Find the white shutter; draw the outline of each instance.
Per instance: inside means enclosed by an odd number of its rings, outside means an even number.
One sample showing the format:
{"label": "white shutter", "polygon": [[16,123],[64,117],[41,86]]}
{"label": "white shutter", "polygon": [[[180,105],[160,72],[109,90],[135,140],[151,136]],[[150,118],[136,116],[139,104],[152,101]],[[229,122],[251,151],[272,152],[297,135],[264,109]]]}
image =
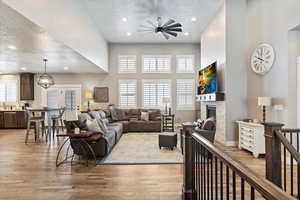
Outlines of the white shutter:
{"label": "white shutter", "polygon": [[163,107],[162,99],[163,97],[167,97],[171,98],[171,81],[169,80],[143,80],[143,104],[145,108],[153,108],[151,107],[158,108]]}
{"label": "white shutter", "polygon": [[194,55],[177,55],[176,58],[176,72],[179,73],[194,73]]}
{"label": "white shutter", "polygon": [[146,73],[169,73],[170,71],[171,56],[163,56],[165,55],[158,56],[154,56],[146,55],[148,56],[143,56],[143,72]]}
{"label": "white shutter", "polygon": [[120,55],[119,58],[119,73],[136,73],[136,56],[132,55]]}
{"label": "white shutter", "polygon": [[176,86],[177,92],[177,108],[180,109],[193,109],[195,100],[194,98],[195,94],[194,81],[193,79],[178,79],[177,82],[177,88]]}
{"label": "white shutter", "polygon": [[17,81],[11,80],[5,81],[7,80],[0,82],[0,102],[5,102],[16,103],[18,101],[17,97]]}
{"label": "white shutter", "polygon": [[59,98],[58,89],[54,89],[56,90],[48,90],[47,93],[47,107],[52,108],[58,108],[59,106]]}
{"label": "white shutter", "polygon": [[136,80],[119,80],[119,106],[122,107],[136,107],[137,105],[136,94],[136,90],[137,84]]}

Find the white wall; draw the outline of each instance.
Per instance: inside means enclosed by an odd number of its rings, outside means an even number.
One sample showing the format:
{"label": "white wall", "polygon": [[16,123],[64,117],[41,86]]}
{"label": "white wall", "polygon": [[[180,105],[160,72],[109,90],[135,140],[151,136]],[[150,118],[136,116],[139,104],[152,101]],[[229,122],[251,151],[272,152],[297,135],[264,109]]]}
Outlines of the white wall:
{"label": "white wall", "polygon": [[[295,127],[295,120],[294,120],[296,108],[295,102],[290,99],[297,99],[297,93],[294,93],[296,81],[292,81],[294,68],[289,64],[289,30],[300,24],[300,4],[298,0],[267,0],[248,0],[247,17],[248,34],[247,49],[247,67],[250,68],[250,57],[253,50],[259,43],[264,42],[271,44],[274,47],[276,54],[275,62],[271,71],[263,77],[255,74],[250,69],[248,72],[248,113],[250,118],[257,118],[261,116],[261,114],[257,105],[257,96],[269,96],[273,98],[273,104],[282,104],[285,106],[285,110],[279,114],[279,119],[289,127]],[[276,120],[275,116],[275,111],[270,108],[268,110],[268,115],[270,120]]]}
{"label": "white wall", "polygon": [[[142,107],[142,93],[141,88],[142,79],[172,79],[172,110],[176,112],[176,121],[195,121],[195,110],[176,110],[176,78],[195,78],[197,73],[191,74],[177,74],[175,70],[176,70],[175,56],[178,55],[191,54],[195,55],[195,67],[199,66],[200,58],[200,49],[199,44],[123,44],[109,44],[109,61],[110,65],[108,74],[53,74],[56,84],[82,84],[82,94],[84,94],[88,89],[93,91],[94,87],[109,87],[109,102],[118,105],[118,79],[138,79],[138,94],[137,99],[138,107]],[[168,74],[143,74],[141,71],[141,56],[144,54],[150,54],[154,55],[165,54],[172,56],[172,73]],[[118,74],[118,56],[121,54],[126,55],[130,54],[137,55],[137,73],[133,74]],[[40,96],[40,88],[36,85],[36,105],[40,104],[41,101]],[[108,104],[92,104],[91,108],[99,108],[99,106],[106,108]],[[82,96],[83,109],[86,109],[86,100]]]}

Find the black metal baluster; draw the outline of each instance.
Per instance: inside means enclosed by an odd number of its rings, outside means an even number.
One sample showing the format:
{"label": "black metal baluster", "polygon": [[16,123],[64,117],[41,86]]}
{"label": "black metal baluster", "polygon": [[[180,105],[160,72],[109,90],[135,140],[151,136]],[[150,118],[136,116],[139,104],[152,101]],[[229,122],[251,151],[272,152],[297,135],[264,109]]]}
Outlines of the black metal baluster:
{"label": "black metal baluster", "polygon": [[299,132],[296,132],[297,140],[297,151],[299,154]]}
{"label": "black metal baluster", "polygon": [[200,162],[200,167],[201,181],[200,194],[201,192],[200,197],[201,195],[201,200],[205,199],[203,197],[203,165],[204,159],[203,148],[201,145],[201,155],[200,160],[201,164]]}
{"label": "black metal baluster", "polygon": [[209,168],[210,158],[210,154],[208,150],[207,153],[207,199],[209,199],[210,195],[210,190],[209,185],[210,181],[209,178],[210,180]]}
{"label": "black metal baluster", "polygon": [[205,148],[203,153],[205,154],[203,154],[204,158],[203,161],[204,159],[203,170],[203,179],[204,177],[203,184],[204,182],[203,189],[203,196],[204,194],[203,198],[204,196],[203,200],[207,199],[206,198],[206,163],[207,165],[206,161],[207,157],[206,155],[206,151]]}
{"label": "black metal baluster", "polygon": [[200,151],[202,150],[200,150],[202,146],[203,145],[198,145],[197,152],[198,150],[197,158],[197,162],[198,160],[197,165],[197,199],[200,200],[200,163],[201,165],[200,160],[201,153]]}
{"label": "black metal baluster", "polygon": [[[286,184],[287,180],[286,179],[287,175],[286,174],[286,164],[287,166],[286,159],[286,149],[284,146],[284,156],[283,154],[284,158],[284,191],[286,192],[287,191]],[[286,133],[284,133],[285,138],[286,137]]]}
{"label": "black metal baluster", "polygon": [[[293,157],[291,153],[290,156],[290,161],[291,167],[289,168],[291,168],[290,172],[291,184],[291,194],[293,197]],[[290,142],[292,146],[293,144],[293,135],[291,131],[290,136]]]}
{"label": "black metal baluster", "polygon": [[196,144],[194,140],[192,140],[192,173],[193,181],[192,185],[193,189],[192,194],[192,199],[195,200],[196,191],[195,190],[195,179],[197,175],[196,172],[196,168],[195,155],[197,154],[196,149]]}
{"label": "black metal baluster", "polygon": [[223,200],[223,163],[224,162],[220,161],[220,199]]}
{"label": "black metal baluster", "polygon": [[232,171],[232,181],[233,195],[233,200],[236,200],[236,175],[234,171]]}
{"label": "black metal baluster", "polygon": [[217,200],[218,198],[218,160],[216,156],[215,158],[215,199]]}
{"label": "black metal baluster", "polygon": [[226,164],[226,199],[229,200],[229,168]]}
{"label": "black metal baluster", "polygon": [[213,199],[214,195],[212,194],[214,194],[213,190],[214,192],[213,187],[213,161],[214,157],[212,153],[211,155],[210,170],[211,177],[210,178],[211,187],[210,185],[211,189],[211,199]]}
{"label": "black metal baluster", "polygon": [[253,187],[251,185],[251,200],[255,200],[255,191]]}
{"label": "black metal baluster", "polygon": [[196,200],[199,192],[197,189],[198,182],[197,181],[198,175],[199,177],[198,170],[198,159],[197,161],[199,150],[198,152],[199,145],[198,143],[193,140],[193,142],[195,142],[195,153],[193,155],[193,160],[195,160],[194,167],[195,165],[195,169],[194,171],[195,175],[194,178],[194,182],[195,184],[193,186],[193,190],[196,192],[194,192],[195,194],[193,198],[195,200]]}
{"label": "black metal baluster", "polygon": [[245,182],[243,178],[241,178],[241,200],[244,200],[245,198]]}

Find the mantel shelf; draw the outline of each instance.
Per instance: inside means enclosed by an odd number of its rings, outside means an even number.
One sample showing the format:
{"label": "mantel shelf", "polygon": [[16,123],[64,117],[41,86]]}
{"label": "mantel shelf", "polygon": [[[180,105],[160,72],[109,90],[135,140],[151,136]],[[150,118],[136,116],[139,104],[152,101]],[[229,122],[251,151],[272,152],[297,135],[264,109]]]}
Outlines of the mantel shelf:
{"label": "mantel shelf", "polygon": [[209,94],[197,95],[196,98],[197,101],[202,102],[209,102],[224,101],[225,99],[225,94],[223,93],[211,93]]}

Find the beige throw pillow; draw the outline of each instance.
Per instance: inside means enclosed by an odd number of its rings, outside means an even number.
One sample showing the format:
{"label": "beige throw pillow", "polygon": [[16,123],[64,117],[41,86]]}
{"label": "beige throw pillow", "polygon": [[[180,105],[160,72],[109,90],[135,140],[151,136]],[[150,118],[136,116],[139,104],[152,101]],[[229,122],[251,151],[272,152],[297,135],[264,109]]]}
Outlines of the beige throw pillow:
{"label": "beige throw pillow", "polygon": [[149,121],[149,113],[147,112],[141,112],[141,120],[145,121]]}
{"label": "beige throw pillow", "polygon": [[96,119],[88,119],[86,122],[87,128],[89,131],[98,132],[104,133],[103,132],[98,123]]}

